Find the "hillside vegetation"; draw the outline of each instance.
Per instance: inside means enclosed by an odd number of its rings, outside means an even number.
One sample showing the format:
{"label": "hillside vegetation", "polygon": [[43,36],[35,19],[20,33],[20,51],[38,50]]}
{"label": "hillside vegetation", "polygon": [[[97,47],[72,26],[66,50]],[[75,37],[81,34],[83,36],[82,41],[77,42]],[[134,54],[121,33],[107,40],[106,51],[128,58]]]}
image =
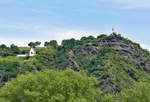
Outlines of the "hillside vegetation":
{"label": "hillside vegetation", "polygon": [[[150,55],[149,51],[142,49],[139,44],[135,43],[130,40],[123,37],[119,34],[118,35],[114,33],[108,36],[106,35],[101,35],[96,38],[92,36],[87,37],[83,37],[79,40],[71,39],[63,40],[61,45],[58,45],[56,41],[45,42],[45,47],[37,49],[37,55],[33,57],[29,57],[21,58],[15,57],[16,53],[12,52],[11,54],[4,54],[6,51],[10,53],[12,51],[11,48],[0,48],[0,88],[2,86],[13,78],[15,78],[20,74],[25,74],[25,72],[32,72],[43,71],[47,69],[54,70],[62,70],[71,69],[77,72],[84,71],[86,72],[88,76],[92,76],[97,78],[98,82],[95,87],[103,93],[98,97],[103,97],[98,101],[107,102],[146,102],[150,101],[150,100],[146,94],[150,95],[146,90],[150,90]],[[28,53],[22,50],[17,53]],[[85,102],[92,102],[90,101],[82,101]],[[139,100],[138,97],[142,97]],[[61,102],[60,100],[56,102]]]}

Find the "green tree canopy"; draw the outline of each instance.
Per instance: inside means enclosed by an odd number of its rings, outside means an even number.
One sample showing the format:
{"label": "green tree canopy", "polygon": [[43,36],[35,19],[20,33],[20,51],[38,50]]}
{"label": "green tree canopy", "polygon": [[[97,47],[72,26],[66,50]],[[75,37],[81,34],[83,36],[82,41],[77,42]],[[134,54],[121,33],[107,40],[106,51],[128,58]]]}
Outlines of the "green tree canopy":
{"label": "green tree canopy", "polygon": [[30,47],[35,48],[35,47],[40,45],[42,43],[38,41],[34,42],[31,42],[27,45]]}
{"label": "green tree canopy", "polygon": [[77,43],[75,39],[73,37],[72,39],[64,40],[62,41],[62,45],[64,49],[65,50],[69,50],[73,49],[76,45]]}
{"label": "green tree canopy", "polygon": [[36,46],[40,46],[41,44],[41,42],[37,41],[35,43]]}
{"label": "green tree canopy", "polygon": [[128,89],[121,92],[121,101],[119,102],[150,102],[150,84],[146,82],[147,83],[143,82],[138,82],[140,83],[136,83],[132,89]]}
{"label": "green tree canopy", "polygon": [[30,42],[28,45],[29,47],[33,47],[34,48],[36,46],[34,42]]}
{"label": "green tree canopy", "polygon": [[8,48],[5,44],[1,44],[3,45],[0,45],[0,56],[5,57],[9,56],[13,56],[14,55],[13,51],[11,51],[9,47]]}
{"label": "green tree canopy", "polygon": [[10,47],[11,51],[13,51],[14,54],[18,54],[20,51],[18,47],[19,46],[17,46],[13,44],[12,43]]}
{"label": "green tree canopy", "polygon": [[44,46],[51,46],[55,48],[59,47],[58,46],[58,44],[56,40],[52,40],[49,42],[45,42]]}
{"label": "green tree canopy", "polygon": [[4,99],[11,102],[97,102],[96,98],[99,92],[95,87],[96,83],[97,85],[97,80],[93,77],[87,77],[87,75],[85,73],[81,72],[74,72],[73,70],[69,70],[63,71],[62,72],[58,71],[47,70],[43,72],[32,73],[28,73],[25,75],[20,75],[15,79],[5,85],[0,91],[0,96]]}
{"label": "green tree canopy", "polygon": [[137,82],[139,83],[135,83],[134,87],[130,88],[131,89],[126,89],[122,90],[122,92],[118,94],[106,95],[105,94],[102,98],[102,102],[150,102],[150,96],[149,98],[150,94],[150,90],[149,92],[150,88],[150,84],[147,82]]}
{"label": "green tree canopy", "polygon": [[0,44],[0,48],[4,49],[8,47],[4,44],[2,44],[1,46]]}

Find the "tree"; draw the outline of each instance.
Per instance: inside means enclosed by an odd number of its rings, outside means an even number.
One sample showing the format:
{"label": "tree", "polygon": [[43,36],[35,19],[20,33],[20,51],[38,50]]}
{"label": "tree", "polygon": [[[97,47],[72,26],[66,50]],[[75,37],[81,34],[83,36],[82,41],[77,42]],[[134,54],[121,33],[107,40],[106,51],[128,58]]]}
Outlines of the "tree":
{"label": "tree", "polygon": [[42,43],[38,41],[36,42],[35,43],[36,46],[40,46],[41,44]]}
{"label": "tree", "polygon": [[150,84],[145,82],[138,82],[140,83],[136,83],[132,89],[123,90],[121,93],[121,98],[120,102],[150,102],[150,96],[149,98],[150,94],[150,90],[149,92],[150,88]]}
{"label": "tree", "polygon": [[92,43],[92,45],[97,46],[98,46],[98,41],[95,37],[91,36],[87,36],[89,37],[83,37],[79,40],[83,43],[82,44]]}
{"label": "tree", "polygon": [[11,102],[9,101],[8,101],[2,98],[0,98],[0,102]]}
{"label": "tree", "polygon": [[63,45],[64,50],[70,50],[76,46],[77,44],[75,39],[74,38],[67,40],[63,40],[62,43],[62,47]]}
{"label": "tree", "polygon": [[49,42],[47,40],[44,44],[45,47],[49,45]]}
{"label": "tree", "polygon": [[29,47],[34,48],[36,47],[34,46],[36,46],[34,42],[30,42],[28,45]]}
{"label": "tree", "polygon": [[18,47],[19,46],[17,46],[13,44],[12,43],[10,47],[11,51],[15,54],[18,54],[20,51]]}
{"label": "tree", "polygon": [[58,46],[58,44],[56,40],[52,40],[49,42],[45,42],[44,46],[51,46],[55,48],[59,47]]}
{"label": "tree", "polygon": [[42,43],[38,41],[36,42],[31,42],[27,45],[30,46],[31,48],[35,48],[35,47],[40,45]]}
{"label": "tree", "polygon": [[107,94],[103,96],[101,96],[102,98],[102,102],[118,102],[120,101],[116,101],[114,96],[112,95]]}
{"label": "tree", "polygon": [[97,39],[106,39],[108,36],[104,34],[102,34],[98,36]]}
{"label": "tree", "polygon": [[1,46],[0,44],[0,48],[5,49],[8,47],[4,44],[2,44]]}
{"label": "tree", "polygon": [[0,95],[1,95],[3,99],[13,102],[97,102],[96,98],[99,93],[99,91],[95,88],[94,87],[96,83],[97,85],[97,80],[93,77],[87,77],[87,75],[85,73],[81,72],[74,72],[73,70],[59,71],[45,70],[47,71],[42,72],[32,73],[28,73],[25,75],[19,75],[18,78],[14,79],[10,82],[5,85],[0,91]]}
{"label": "tree", "polygon": [[42,64],[42,67],[42,68],[39,69],[45,69],[43,67],[47,68],[49,69],[49,68],[53,69],[53,66],[55,69],[54,65],[56,65],[55,60],[56,53],[56,49],[55,49],[51,46],[47,46],[49,47],[42,48],[39,52],[39,53],[36,57],[36,58],[38,62],[38,63]]}
{"label": "tree", "polygon": [[6,44],[2,44],[1,46],[0,44],[0,56],[5,57],[9,56],[13,56],[14,55],[10,48],[5,45]]}

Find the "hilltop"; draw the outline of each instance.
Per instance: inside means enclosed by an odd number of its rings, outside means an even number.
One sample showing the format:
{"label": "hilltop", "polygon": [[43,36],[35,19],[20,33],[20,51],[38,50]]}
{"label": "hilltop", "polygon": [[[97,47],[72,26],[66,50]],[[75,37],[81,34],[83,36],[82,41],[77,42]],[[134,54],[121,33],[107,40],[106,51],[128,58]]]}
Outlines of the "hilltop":
{"label": "hilltop", "polygon": [[[15,78],[19,74],[25,73],[27,71],[32,72],[41,71],[46,69],[61,70],[69,69],[69,68],[74,70],[77,71],[83,70],[87,72],[89,76],[94,76],[99,79],[99,84],[96,86],[99,88],[105,93],[118,93],[122,91],[124,89],[128,89],[133,86],[134,83],[139,82],[149,82],[150,80],[150,55],[149,51],[142,49],[139,44],[135,43],[128,39],[123,37],[119,34],[114,33],[108,36],[106,35],[101,35],[96,38],[92,36],[87,37],[83,37],[79,40],[72,39],[64,40],[63,40],[61,46],[56,43],[50,44],[49,45],[47,41],[47,46],[42,48],[37,49],[37,55],[33,57],[18,58],[14,56],[2,57],[0,57],[0,82],[1,86],[2,86],[12,78]],[[19,48],[22,49],[29,50],[29,48]]]}

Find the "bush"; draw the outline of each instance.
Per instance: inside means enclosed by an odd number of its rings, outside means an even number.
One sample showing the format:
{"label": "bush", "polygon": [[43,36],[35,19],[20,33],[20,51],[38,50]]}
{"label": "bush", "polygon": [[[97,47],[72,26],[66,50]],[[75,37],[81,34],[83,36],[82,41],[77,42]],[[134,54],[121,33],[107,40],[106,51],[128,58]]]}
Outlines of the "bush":
{"label": "bush", "polygon": [[134,87],[135,88],[125,90],[121,92],[121,98],[120,102],[150,102],[150,96],[149,98],[150,94],[150,90],[149,92],[150,88],[150,84],[149,83],[139,82],[141,83],[136,83]]}
{"label": "bush", "polygon": [[56,71],[46,70],[48,71],[33,73],[28,73],[25,75],[19,75],[18,78],[14,79],[10,82],[5,85],[0,91],[0,96],[4,98],[3,99],[13,102],[97,102],[96,97],[98,94],[99,96],[99,91],[95,88],[94,87],[96,83],[97,85],[97,80],[93,77],[87,77],[87,75],[83,73],[75,72],[71,70],[67,70],[62,72]]}
{"label": "bush", "polygon": [[100,39],[107,39],[108,36],[104,34],[102,34],[97,37],[98,41]]}

